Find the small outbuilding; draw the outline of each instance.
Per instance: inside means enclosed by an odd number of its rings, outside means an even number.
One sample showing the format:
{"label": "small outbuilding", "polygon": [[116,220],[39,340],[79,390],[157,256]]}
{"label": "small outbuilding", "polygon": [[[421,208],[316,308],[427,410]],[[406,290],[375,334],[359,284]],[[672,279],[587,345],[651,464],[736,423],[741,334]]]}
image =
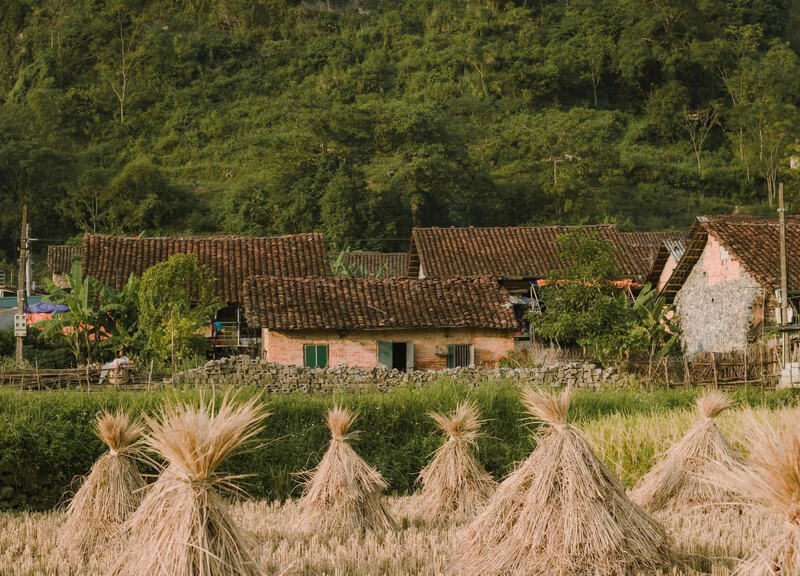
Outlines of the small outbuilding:
{"label": "small outbuilding", "polygon": [[62,245],[49,245],[47,248],[47,265],[52,277],[52,282],[58,287],[62,289],[70,289],[68,277],[74,262],[80,262],[82,254],[82,250],[81,246]]}
{"label": "small outbuilding", "polygon": [[401,370],[435,370],[465,366],[495,367],[514,347],[515,318],[509,303],[510,295],[492,278],[405,279],[325,278],[294,278],[262,276],[247,281],[244,288],[245,314],[248,325],[262,327],[262,356],[270,362],[311,367],[349,365],[363,368],[382,367]]}
{"label": "small outbuilding", "polygon": [[[722,353],[745,349],[748,343],[776,324],[775,312],[778,302],[776,295],[780,276],[778,219],[747,216],[703,216],[696,219],[691,229],[685,252],[661,291],[668,303],[674,302],[681,326],[684,349],[688,355],[709,352]],[[797,315],[796,296],[800,287],[800,269],[793,265],[793,259],[800,251],[800,219],[787,217],[786,228],[789,292],[796,319]]]}

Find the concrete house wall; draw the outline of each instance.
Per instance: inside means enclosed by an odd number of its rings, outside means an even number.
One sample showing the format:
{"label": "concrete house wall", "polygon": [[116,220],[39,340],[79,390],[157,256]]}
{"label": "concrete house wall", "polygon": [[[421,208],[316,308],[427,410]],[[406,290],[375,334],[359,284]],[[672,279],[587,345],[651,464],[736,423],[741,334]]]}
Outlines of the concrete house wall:
{"label": "concrete house wall", "polygon": [[497,367],[500,360],[514,349],[513,331],[485,329],[464,329],[394,330],[357,330],[340,332],[332,330],[286,332],[266,329],[262,331],[263,358],[271,362],[302,366],[304,362],[304,344],[328,344],[328,366],[347,365],[363,368],[379,367],[377,355],[377,341],[413,342],[413,367],[417,370],[440,370],[447,368],[446,345],[471,344],[474,350],[474,365],[486,367]]}
{"label": "concrete house wall", "polygon": [[745,348],[752,328],[763,319],[763,292],[761,286],[742,266],[710,233],[703,252],[675,298],[676,311],[680,319],[684,346],[689,355],[705,352],[727,352]]}

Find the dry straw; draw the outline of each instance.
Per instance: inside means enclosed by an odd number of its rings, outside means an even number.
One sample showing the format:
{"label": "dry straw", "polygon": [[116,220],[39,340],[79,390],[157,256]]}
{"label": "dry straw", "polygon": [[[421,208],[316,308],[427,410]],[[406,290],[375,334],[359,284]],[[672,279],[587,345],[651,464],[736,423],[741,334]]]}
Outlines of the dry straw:
{"label": "dry straw", "polygon": [[329,535],[334,534],[344,535],[365,533],[370,530],[385,530],[396,529],[397,525],[387,509],[383,497],[383,492],[388,486],[378,470],[368,465],[353,449],[348,442],[354,435],[350,428],[355,418],[347,409],[335,407],[328,411],[327,420],[332,436],[330,446],[316,468],[308,473],[303,495],[300,501],[302,511],[298,524],[299,529],[306,532],[318,532]]}
{"label": "dry straw", "polygon": [[734,490],[745,498],[757,501],[773,509],[785,519],[783,530],[767,547],[752,554],[738,566],[736,573],[751,576],[800,575],[800,430],[795,425],[785,430],[776,431],[769,423],[758,420],[750,411],[745,418],[749,429],[744,439],[748,455],[744,463],[737,463],[732,467],[725,461],[720,462],[714,479],[729,489]]}
{"label": "dry straw", "polygon": [[710,481],[711,471],[724,462],[726,467],[730,467],[741,461],[741,457],[721,433],[715,421],[716,417],[731,406],[730,399],[721,391],[710,391],[698,399],[697,406],[700,417],[687,433],[665,453],[663,458],[643,477],[631,493],[632,500],[649,511],[656,512],[668,507],[672,510],[707,504],[731,503],[735,495],[718,483]]}
{"label": "dry straw", "polygon": [[122,525],[128,517],[140,504],[145,483],[136,465],[136,454],[144,426],[140,420],[132,420],[123,412],[111,413],[105,410],[95,420],[95,434],[108,446],[108,450],[98,458],[68,506],[66,521],[62,529],[60,541],[69,552],[77,552],[81,557],[92,552],[94,547],[119,536]]}
{"label": "dry straw", "polygon": [[620,483],[595,454],[585,436],[566,421],[571,395],[566,390],[559,395],[526,389],[523,394],[523,402],[532,414],[547,426],[533,453],[503,481],[484,509],[465,530],[459,543],[460,574],[503,574],[597,576],[655,572],[672,567],[674,563],[663,528],[628,498]]}
{"label": "dry straw", "polygon": [[267,415],[256,398],[239,405],[234,404],[226,395],[215,412],[213,403],[201,400],[198,406],[179,404],[165,406],[156,419],[146,419],[152,431],[144,437],[145,445],[167,462],[156,481],[150,488],[141,505],[128,521],[131,535],[127,548],[113,572],[120,575],[207,576],[250,576],[262,573],[251,555],[249,543],[232,520],[222,495],[237,492],[235,481],[241,477],[219,473],[219,466],[233,454],[240,451],[263,427],[262,422]]}
{"label": "dry straw", "polygon": [[419,513],[431,521],[461,520],[473,517],[485,503],[496,487],[495,481],[479,463],[472,451],[479,433],[481,422],[475,403],[463,402],[458,405],[453,413],[449,415],[430,413],[431,417],[448,436],[444,444],[437,449],[431,462],[421,471],[417,481],[423,485],[418,501]]}

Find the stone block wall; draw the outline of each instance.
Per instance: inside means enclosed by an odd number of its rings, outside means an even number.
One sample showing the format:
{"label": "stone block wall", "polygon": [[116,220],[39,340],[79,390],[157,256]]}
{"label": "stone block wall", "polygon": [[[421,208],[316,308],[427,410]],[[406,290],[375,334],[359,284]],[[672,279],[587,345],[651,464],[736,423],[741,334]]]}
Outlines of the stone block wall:
{"label": "stone block wall", "polygon": [[680,320],[684,349],[689,356],[705,352],[723,353],[743,349],[747,346],[748,336],[754,323],[754,315],[760,315],[755,309],[761,289],[757,281],[748,273],[741,266],[713,237],[709,236],[707,244],[700,258],[675,298],[676,311]]}
{"label": "stone block wall", "polygon": [[564,362],[553,365],[534,368],[460,368],[448,370],[403,372],[376,367],[365,369],[343,365],[321,369],[278,364],[245,356],[209,361],[204,367],[176,374],[173,380],[166,380],[164,384],[178,386],[255,386],[264,388],[271,393],[355,391],[386,391],[396,387],[412,385],[421,387],[443,379],[466,381],[471,385],[506,379],[522,384],[536,383],[585,389],[598,389],[622,386],[622,376],[614,366],[603,366],[586,362]]}

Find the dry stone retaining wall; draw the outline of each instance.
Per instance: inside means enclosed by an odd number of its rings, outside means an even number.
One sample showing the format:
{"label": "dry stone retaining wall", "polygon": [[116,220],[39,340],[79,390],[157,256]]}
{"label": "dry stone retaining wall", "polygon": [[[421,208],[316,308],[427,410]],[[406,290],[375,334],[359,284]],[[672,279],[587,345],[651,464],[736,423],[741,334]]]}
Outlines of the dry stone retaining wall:
{"label": "dry stone retaining wall", "polygon": [[398,387],[411,385],[422,386],[444,379],[457,379],[474,385],[485,381],[507,379],[521,383],[545,383],[550,385],[589,389],[611,388],[622,385],[621,375],[614,366],[602,366],[586,362],[564,362],[553,365],[533,368],[461,368],[436,371],[416,371],[402,372],[380,368],[363,369],[354,367],[340,366],[325,368],[309,368],[271,363],[245,356],[209,361],[204,367],[176,374],[167,384],[179,386],[260,386],[273,393],[304,392],[331,392],[343,390],[366,391],[372,390],[385,391]]}

